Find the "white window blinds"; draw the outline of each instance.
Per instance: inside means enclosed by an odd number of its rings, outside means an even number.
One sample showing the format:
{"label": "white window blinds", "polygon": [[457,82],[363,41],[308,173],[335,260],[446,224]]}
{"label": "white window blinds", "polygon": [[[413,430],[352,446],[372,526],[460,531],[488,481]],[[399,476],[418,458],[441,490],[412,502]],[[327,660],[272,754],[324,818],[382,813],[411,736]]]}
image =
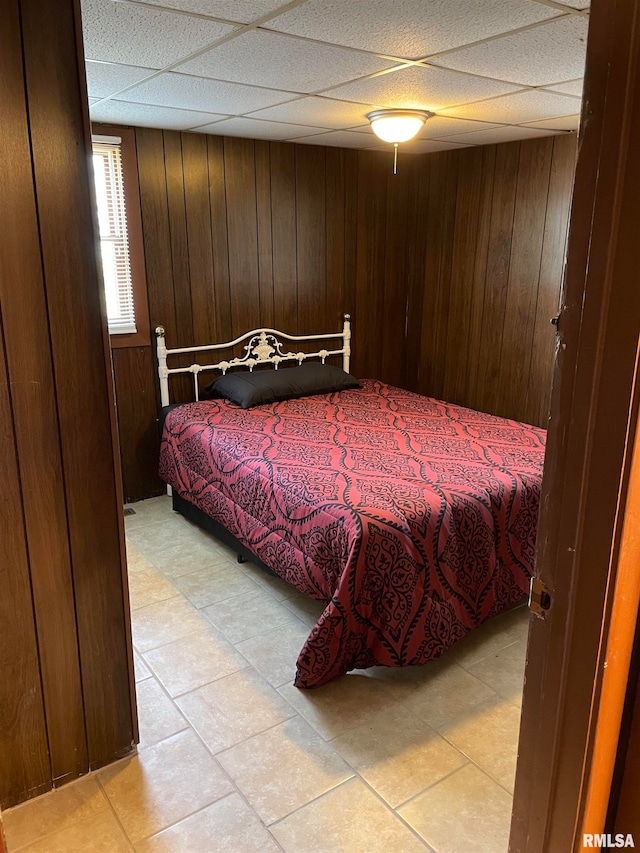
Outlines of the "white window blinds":
{"label": "white window blinds", "polygon": [[93,137],[93,162],[100,234],[102,262],[109,330],[109,334],[127,334],[136,332],[134,304],[124,190],[120,139],[108,137]]}

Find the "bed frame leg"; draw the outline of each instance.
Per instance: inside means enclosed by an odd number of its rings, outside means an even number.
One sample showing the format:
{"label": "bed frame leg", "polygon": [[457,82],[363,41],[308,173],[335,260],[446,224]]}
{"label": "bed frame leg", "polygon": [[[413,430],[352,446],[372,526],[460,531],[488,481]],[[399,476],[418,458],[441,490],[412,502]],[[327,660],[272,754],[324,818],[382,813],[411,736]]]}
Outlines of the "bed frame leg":
{"label": "bed frame leg", "polygon": [[241,564],[245,562],[245,559],[241,554],[237,554],[237,562]]}

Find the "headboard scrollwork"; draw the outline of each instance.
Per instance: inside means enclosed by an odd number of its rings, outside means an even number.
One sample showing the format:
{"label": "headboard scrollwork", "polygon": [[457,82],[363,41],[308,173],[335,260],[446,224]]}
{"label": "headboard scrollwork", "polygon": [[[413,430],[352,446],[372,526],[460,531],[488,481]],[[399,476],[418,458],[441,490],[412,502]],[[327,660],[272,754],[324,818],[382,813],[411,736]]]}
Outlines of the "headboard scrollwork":
{"label": "headboard scrollwork", "polygon": [[[198,377],[201,372],[219,370],[224,374],[231,368],[244,367],[252,371],[256,366],[270,364],[277,370],[281,363],[295,361],[301,365],[305,359],[320,358],[323,363],[330,356],[342,355],[343,369],[349,372],[351,348],[351,333],[350,314],[345,314],[343,318],[343,330],[337,333],[298,336],[286,334],[277,330],[265,328],[252,330],[232,341],[206,346],[166,349],[165,328],[161,326],[156,327],[157,345],[158,372],[160,383],[162,406],[168,405],[170,401],[169,386],[169,376],[176,374],[192,373],[194,380],[194,393],[196,402],[199,398],[199,388]],[[187,367],[169,368],[167,362],[169,357],[181,354],[216,351],[234,347],[244,341],[248,342],[243,346],[245,353],[241,356],[209,364],[194,363]],[[290,341],[321,341],[333,339],[341,339],[343,345],[338,349],[320,349],[314,352],[292,351],[283,351],[280,338]]]}

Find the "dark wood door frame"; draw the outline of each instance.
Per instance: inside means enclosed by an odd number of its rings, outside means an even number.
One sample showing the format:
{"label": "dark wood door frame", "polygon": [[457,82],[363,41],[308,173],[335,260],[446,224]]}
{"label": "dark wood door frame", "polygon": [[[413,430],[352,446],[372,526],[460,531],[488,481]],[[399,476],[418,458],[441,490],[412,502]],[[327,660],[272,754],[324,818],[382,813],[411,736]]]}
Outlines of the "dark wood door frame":
{"label": "dark wood door frame", "polygon": [[568,246],[567,265],[559,327],[538,540],[537,573],[548,588],[554,603],[544,618],[532,617],[510,848],[519,853],[564,853],[581,849],[581,832],[604,832],[604,826],[582,827],[593,747],[631,456],[637,423],[636,362],[640,324],[640,289],[638,285],[638,250],[640,234],[640,0],[593,0],[578,158]]}

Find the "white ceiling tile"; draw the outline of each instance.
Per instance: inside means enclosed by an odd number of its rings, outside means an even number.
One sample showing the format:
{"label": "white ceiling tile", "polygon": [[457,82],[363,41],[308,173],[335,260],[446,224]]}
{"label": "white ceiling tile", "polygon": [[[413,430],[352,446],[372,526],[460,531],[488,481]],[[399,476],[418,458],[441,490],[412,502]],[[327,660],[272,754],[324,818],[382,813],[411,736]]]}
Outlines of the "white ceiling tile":
{"label": "white ceiling tile", "polygon": [[583,17],[570,16],[557,21],[552,21],[541,26],[448,54],[434,60],[439,66],[500,79],[524,85],[538,86],[579,77],[584,73],[588,20]]}
{"label": "white ceiling tile", "polygon": [[90,113],[92,121],[131,125],[145,127],[150,127],[181,130],[220,119],[227,116],[210,113],[160,107],[122,101],[108,100],[91,106]]}
{"label": "white ceiling tile", "polygon": [[517,86],[483,79],[435,67],[413,66],[371,78],[355,82],[333,89],[328,93],[331,97],[391,108],[406,108],[438,110],[460,103],[465,103],[519,90]]}
{"label": "white ceiling tile", "polygon": [[419,58],[559,15],[558,9],[524,0],[413,0],[314,0],[310,1],[266,23],[268,28],[319,40],[404,58]]}
{"label": "white ceiling tile", "polygon": [[363,134],[353,132],[345,130],[343,131],[333,131],[319,135],[295,138],[291,141],[335,147],[356,148],[372,148],[377,147],[378,141],[376,137],[369,139]]}
{"label": "white ceiling tile", "polygon": [[567,96],[553,93],[542,90],[529,90],[480,102],[452,108],[445,111],[445,115],[508,124],[516,124],[566,115],[575,110],[576,99]]}
{"label": "white ceiling tile", "polygon": [[269,14],[286,4],[287,0],[143,0],[150,5],[157,5],[214,17],[245,24]]}
{"label": "white ceiling tile", "polygon": [[362,125],[366,122],[365,115],[371,108],[362,104],[344,102],[322,97],[306,97],[267,109],[260,110],[254,113],[251,117],[299,124],[340,129]]}
{"label": "white ceiling tile", "polygon": [[393,67],[394,63],[365,53],[321,44],[279,34],[262,31],[250,31],[180,66],[175,70],[205,77],[307,93],[327,88],[372,73]]}
{"label": "white ceiling tile", "polygon": [[562,117],[547,119],[540,121],[526,123],[526,126],[531,127],[537,127],[546,129],[550,129],[570,131],[578,130],[580,122],[580,114],[575,114]]}
{"label": "white ceiling tile", "polygon": [[107,97],[147,77],[152,73],[152,69],[136,67],[135,66],[98,62],[86,61],[86,71],[88,92],[91,97],[100,98]]}
{"label": "white ceiling tile", "polygon": [[491,144],[516,140],[554,135],[555,131],[548,129],[543,130],[527,127],[502,126],[489,130],[485,130],[462,134],[450,137],[448,141],[476,145]]}
{"label": "white ceiling tile", "polygon": [[208,133],[216,135],[232,136],[257,139],[284,140],[310,135],[318,135],[319,127],[311,127],[282,123],[257,120],[249,118],[236,117],[201,127],[193,128],[198,132]]}
{"label": "white ceiling tile", "polygon": [[126,92],[124,99],[136,102],[235,115],[280,103],[295,96],[294,94],[270,89],[263,89],[227,82],[167,72]]}
{"label": "white ceiling tile", "polygon": [[497,126],[495,124],[440,116],[435,116],[428,119],[419,136],[424,139],[436,139],[440,137],[450,136],[455,134],[489,129]]}
{"label": "white ceiling tile", "polygon": [[165,67],[210,44],[234,30],[234,26],[173,13],[150,7],[114,2],[110,0],[82,0],[82,16],[86,58],[153,68]]}
{"label": "white ceiling tile", "polygon": [[576,96],[582,98],[583,82],[583,78],[568,82],[555,84],[551,86],[546,87],[549,91],[553,91]]}

